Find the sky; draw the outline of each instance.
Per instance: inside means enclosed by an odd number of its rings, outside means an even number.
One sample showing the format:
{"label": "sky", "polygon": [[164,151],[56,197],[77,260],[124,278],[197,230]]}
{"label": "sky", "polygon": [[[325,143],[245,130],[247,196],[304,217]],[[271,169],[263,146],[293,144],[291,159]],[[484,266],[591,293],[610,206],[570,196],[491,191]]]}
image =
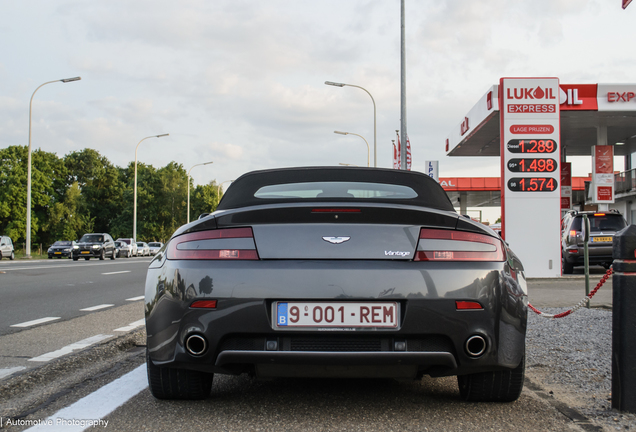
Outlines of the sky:
{"label": "sky", "polygon": [[[392,144],[400,125],[400,0],[341,0],[248,0],[107,0],[0,0],[0,148],[28,144],[29,102],[34,90],[44,82],[81,75],[81,81],[49,84],[39,89],[33,99],[32,146],[61,156],[86,147],[96,149],[118,167],[134,162],[136,145],[145,137],[167,133],[169,137],[146,139],[138,148],[138,161],[161,168],[173,160],[190,171],[195,184],[225,183],[251,170],[296,166],[367,165],[367,148],[362,137],[334,134],[335,130],[360,134],[369,142],[373,166],[373,105],[370,96],[359,88],[326,86],[325,80],[362,86],[373,96],[377,109],[377,166],[392,168]],[[620,0],[544,0],[522,1],[496,0],[406,0],[406,70],[407,128],[412,148],[413,170],[423,171],[427,160],[439,160],[440,176],[499,176],[499,158],[448,158],[444,151],[445,138],[483,94],[502,77],[558,77],[561,83],[633,83],[636,61],[631,44],[636,38],[636,4],[622,10]],[[591,171],[590,158],[575,158],[573,175],[586,175]],[[193,167],[212,160],[213,164]]]}

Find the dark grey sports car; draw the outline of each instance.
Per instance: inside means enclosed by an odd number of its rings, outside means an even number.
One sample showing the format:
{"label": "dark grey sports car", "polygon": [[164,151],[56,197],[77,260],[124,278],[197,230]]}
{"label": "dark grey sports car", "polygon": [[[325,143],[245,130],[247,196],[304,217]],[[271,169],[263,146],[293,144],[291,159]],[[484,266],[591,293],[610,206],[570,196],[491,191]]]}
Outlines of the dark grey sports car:
{"label": "dark grey sports car", "polygon": [[151,262],[146,279],[145,296],[148,377],[151,393],[159,399],[199,399],[209,396],[214,373],[229,374],[251,373],[258,377],[386,377],[417,380],[425,374],[433,376],[457,375],[461,397],[470,401],[516,401],[523,387],[527,302],[526,282],[521,262],[494,231],[457,214],[442,188],[433,179],[421,173],[373,168],[340,167],[336,168],[296,168],[249,172],[232,183],[215,212],[178,229],[161,252]]}

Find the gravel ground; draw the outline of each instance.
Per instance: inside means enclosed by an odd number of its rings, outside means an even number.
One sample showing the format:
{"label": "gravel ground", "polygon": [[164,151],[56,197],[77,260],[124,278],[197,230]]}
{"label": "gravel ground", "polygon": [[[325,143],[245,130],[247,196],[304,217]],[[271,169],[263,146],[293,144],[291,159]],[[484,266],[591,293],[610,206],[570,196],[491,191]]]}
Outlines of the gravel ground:
{"label": "gravel ground", "polygon": [[[527,339],[527,363],[526,374],[531,381],[541,386],[546,392],[575,409],[606,430],[636,430],[636,414],[623,414],[611,408],[611,365],[610,358],[612,347],[612,312],[607,310],[582,308],[572,315],[559,319],[546,319],[529,311],[529,317]],[[566,309],[545,308],[543,312],[553,314],[561,312]]]}

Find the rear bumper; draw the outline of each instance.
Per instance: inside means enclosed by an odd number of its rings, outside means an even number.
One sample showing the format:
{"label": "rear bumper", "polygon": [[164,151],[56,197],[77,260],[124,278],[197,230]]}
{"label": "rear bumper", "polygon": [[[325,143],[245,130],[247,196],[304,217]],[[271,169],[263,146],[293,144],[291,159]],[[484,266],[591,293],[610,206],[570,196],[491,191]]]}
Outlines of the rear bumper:
{"label": "rear bumper", "polygon": [[[167,261],[163,267],[149,270],[146,285],[146,302],[147,344],[151,359],[156,365],[232,374],[255,372],[262,376],[384,376],[453,375],[517,367],[524,352],[527,311],[524,284],[504,275],[506,263],[471,263],[469,268],[453,263],[422,263],[390,261],[261,261],[224,263],[196,261]],[[343,301],[398,301],[401,310],[398,329],[363,329],[276,330],[273,325],[271,304],[277,300],[300,300]],[[470,356],[465,349],[466,340],[473,335],[482,336],[486,342],[485,354],[476,357]],[[199,355],[192,355],[186,349],[186,341],[191,334],[205,337],[207,349]],[[217,299],[216,310],[190,309],[190,304],[196,299]],[[484,310],[457,310],[455,300],[476,300],[484,306]]]}
{"label": "rear bumper", "polygon": [[[613,255],[612,244],[608,245],[598,246],[593,246],[591,245],[588,247],[589,263],[596,264],[613,263]],[[576,252],[567,249],[562,253],[567,262],[574,265],[584,265],[584,246],[579,246]]]}

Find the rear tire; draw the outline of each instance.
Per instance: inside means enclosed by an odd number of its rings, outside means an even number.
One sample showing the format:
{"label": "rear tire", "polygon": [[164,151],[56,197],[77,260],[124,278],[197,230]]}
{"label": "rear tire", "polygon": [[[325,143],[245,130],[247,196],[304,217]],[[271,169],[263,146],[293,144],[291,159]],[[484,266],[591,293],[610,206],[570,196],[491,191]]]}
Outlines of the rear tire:
{"label": "rear tire", "polygon": [[12,251],[10,256],[9,258],[10,260],[14,260],[15,258],[14,251]]}
{"label": "rear tire", "polygon": [[116,258],[117,252],[114,250],[113,250],[110,258],[111,260],[115,260]]}
{"label": "rear tire", "polygon": [[200,400],[205,399],[210,395],[213,378],[213,374],[193,370],[161,367],[155,366],[150,359],[148,351],[146,353],[147,373],[150,391],[153,396],[158,399],[169,399]]}
{"label": "rear tire", "polygon": [[563,274],[572,274],[573,272],[574,265],[570,263],[564,258],[562,258],[562,270]]}
{"label": "rear tire", "polygon": [[523,388],[525,367],[525,354],[521,362],[516,369],[492,372],[485,372],[466,375],[458,376],[458,383],[461,397],[464,401],[477,402],[512,402],[518,399]]}
{"label": "rear tire", "polygon": [[73,261],[78,261],[79,257],[72,257]]}
{"label": "rear tire", "polygon": [[100,260],[104,260],[105,258],[105,254],[104,249],[102,249],[100,254],[99,257]]}

